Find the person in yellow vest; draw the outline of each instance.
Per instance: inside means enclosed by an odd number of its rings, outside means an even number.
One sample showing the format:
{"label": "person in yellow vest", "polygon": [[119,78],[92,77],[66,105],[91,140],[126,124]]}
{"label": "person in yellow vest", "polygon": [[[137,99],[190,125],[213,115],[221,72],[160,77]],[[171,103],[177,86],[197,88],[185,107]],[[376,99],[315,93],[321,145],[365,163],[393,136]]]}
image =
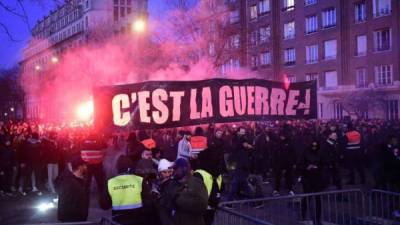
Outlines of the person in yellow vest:
{"label": "person in yellow vest", "polygon": [[204,220],[206,225],[211,225],[213,222],[216,209],[220,201],[223,186],[222,185],[222,169],[219,165],[219,157],[217,157],[218,153],[216,149],[208,148],[199,153],[198,160],[197,168],[195,171],[193,176],[200,178],[203,182],[207,190],[208,198],[208,203],[207,210],[204,215]]}
{"label": "person in yellow vest", "polygon": [[106,210],[112,208],[112,220],[123,225],[145,225],[149,224],[148,207],[150,201],[150,188],[142,177],[132,174],[131,171],[132,161],[126,156],[120,156],[117,162],[117,168],[119,175],[108,180],[107,185],[107,191],[104,195],[104,201],[103,199],[102,209]]}

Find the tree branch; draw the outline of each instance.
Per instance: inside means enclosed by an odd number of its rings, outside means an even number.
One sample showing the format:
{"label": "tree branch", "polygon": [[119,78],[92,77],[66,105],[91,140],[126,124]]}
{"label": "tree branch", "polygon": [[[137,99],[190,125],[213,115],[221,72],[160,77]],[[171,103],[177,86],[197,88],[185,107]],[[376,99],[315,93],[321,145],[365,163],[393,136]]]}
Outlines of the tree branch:
{"label": "tree branch", "polygon": [[19,42],[22,40],[16,40],[9,31],[6,25],[1,22],[0,21],[0,26],[4,31],[5,33],[11,41],[15,42]]}

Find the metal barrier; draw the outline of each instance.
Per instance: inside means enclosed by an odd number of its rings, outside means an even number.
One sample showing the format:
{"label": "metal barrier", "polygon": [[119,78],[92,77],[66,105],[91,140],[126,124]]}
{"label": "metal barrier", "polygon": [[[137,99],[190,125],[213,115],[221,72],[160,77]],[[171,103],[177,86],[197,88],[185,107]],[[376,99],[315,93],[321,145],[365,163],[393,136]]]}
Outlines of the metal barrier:
{"label": "metal barrier", "polygon": [[120,224],[114,221],[112,221],[112,219],[104,217],[102,217],[100,221],[99,225],[120,225]]}
{"label": "metal barrier", "polygon": [[102,217],[98,222],[85,221],[79,222],[75,222],[53,223],[49,223],[31,224],[23,224],[26,225],[120,225],[119,223],[115,222],[108,218]]}
{"label": "metal barrier", "polygon": [[[365,225],[376,225],[380,224],[389,225],[400,224],[393,215],[394,210],[400,210],[400,194],[376,190],[364,194],[361,190],[354,189],[352,190],[336,191],[297,195],[238,201],[226,202],[220,204],[219,211],[216,216],[215,225],[256,224],[293,225],[301,224],[314,225],[318,224]],[[247,221],[249,223],[237,222],[241,220]]]}

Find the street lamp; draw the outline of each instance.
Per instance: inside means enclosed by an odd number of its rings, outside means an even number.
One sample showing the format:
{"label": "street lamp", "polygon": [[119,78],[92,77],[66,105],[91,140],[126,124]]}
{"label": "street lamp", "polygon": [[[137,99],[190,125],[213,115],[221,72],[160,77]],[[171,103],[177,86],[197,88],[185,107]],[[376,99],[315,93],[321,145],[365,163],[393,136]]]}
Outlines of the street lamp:
{"label": "street lamp", "polygon": [[39,71],[41,69],[40,65],[36,65],[35,68],[36,71]]}
{"label": "street lamp", "polygon": [[138,19],[133,23],[132,28],[132,30],[136,33],[143,33],[145,31],[146,27],[146,22],[142,19]]}
{"label": "street lamp", "polygon": [[51,62],[54,63],[54,64],[59,62],[59,59],[55,56],[54,56],[51,58]]}
{"label": "street lamp", "polygon": [[11,112],[14,112],[14,108],[12,106],[10,109]]}

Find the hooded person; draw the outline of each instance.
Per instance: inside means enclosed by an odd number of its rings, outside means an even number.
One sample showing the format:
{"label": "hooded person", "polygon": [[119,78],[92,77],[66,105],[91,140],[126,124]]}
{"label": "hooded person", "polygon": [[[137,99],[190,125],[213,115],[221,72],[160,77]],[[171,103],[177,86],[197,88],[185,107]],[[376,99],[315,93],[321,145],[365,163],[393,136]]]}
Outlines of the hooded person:
{"label": "hooded person", "polygon": [[185,159],[176,159],[174,166],[173,180],[166,186],[165,193],[160,200],[160,205],[163,209],[163,213],[167,218],[161,220],[163,224],[186,225],[190,224],[193,225],[205,225],[203,215],[206,211],[208,203],[208,197],[207,190],[203,182],[198,178],[192,175],[190,163]]}
{"label": "hooded person", "polygon": [[220,201],[223,186],[222,185],[222,170],[219,164],[219,157],[215,157],[215,150],[207,148],[200,153],[198,159],[198,164],[197,162],[198,169],[194,172],[194,176],[202,180],[207,190],[208,196],[208,205],[206,213],[204,215],[205,225],[211,225],[213,222],[216,209]]}
{"label": "hooded person", "polygon": [[145,148],[143,144],[139,141],[136,135],[136,133],[132,132],[131,132],[128,137],[127,142],[126,154],[131,160],[133,164],[133,167],[135,167],[135,165],[141,158],[141,154]]}
{"label": "hooded person", "polygon": [[[306,151],[303,158],[302,165],[303,176],[302,177],[303,189],[304,193],[309,193],[320,192],[324,190],[325,186],[325,181],[324,183],[322,177],[324,166],[324,159],[320,149],[320,145],[317,140],[313,140],[310,147]],[[321,199],[318,195],[315,199],[315,213],[310,213],[315,215],[314,224],[322,225],[321,218]],[[308,208],[307,204],[312,199],[306,199],[309,197],[305,197],[307,198],[302,199],[302,215],[303,219],[306,219],[306,213]]]}
{"label": "hooded person", "polygon": [[71,222],[86,221],[88,216],[89,204],[89,192],[85,183],[85,176],[87,172],[87,168],[86,163],[82,160],[80,156],[77,156],[71,160],[72,173],[70,170],[66,169],[63,172],[55,181],[55,185],[56,191],[58,195],[58,220],[62,222]]}

